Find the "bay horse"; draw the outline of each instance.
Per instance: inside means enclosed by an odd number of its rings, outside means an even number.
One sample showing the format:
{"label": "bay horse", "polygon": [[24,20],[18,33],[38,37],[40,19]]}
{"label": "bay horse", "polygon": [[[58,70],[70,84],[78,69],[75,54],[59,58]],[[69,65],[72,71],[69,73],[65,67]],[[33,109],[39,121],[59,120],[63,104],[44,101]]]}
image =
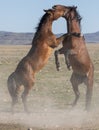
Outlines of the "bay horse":
{"label": "bay horse", "polygon": [[[52,29],[52,25],[53,21],[57,20],[57,19],[63,15],[64,11],[63,12],[57,11],[53,9],[48,9],[50,10],[45,10],[44,9],[45,13],[42,17],[39,23],[37,29],[36,27],[36,32],[32,41],[32,46],[30,50],[26,56],[20,61],[15,70],[8,78],[7,84],[9,92],[11,96],[12,100],[12,112],[14,112],[14,109],[15,105],[18,101],[19,93],[20,95],[21,86],[24,86],[24,91],[22,94],[22,101],[24,106],[24,110],[27,112],[28,112],[27,101],[27,97],[31,89],[35,82],[35,74],[39,71],[46,65],[48,60],[51,55],[51,54],[55,47],[57,47],[64,39],[66,35],[67,34],[65,34],[58,38],[53,34]],[[65,13],[69,10],[68,8]]]}
{"label": "bay horse", "polygon": [[[70,79],[75,95],[75,99],[72,104],[72,106],[74,106],[76,105],[79,98],[80,94],[78,87],[81,83],[83,83],[87,86],[86,97],[86,102],[85,109],[88,110],[90,109],[91,102],[92,96],[93,86],[94,68],[93,64],[90,58],[88,51],[86,47],[86,45],[84,37],[81,33],[81,26],[80,28],[81,17],[76,9],[78,7],[74,7],[75,6],[71,7],[68,8],[71,8],[69,12],[62,16],[63,17],[66,19],[68,27],[68,34],[65,38],[62,43],[63,47],[55,52],[56,66],[59,71],[60,64],[59,66],[58,55],[59,54],[64,54],[65,56],[66,62],[68,66],[68,69],[71,65],[73,71]],[[60,12],[64,10],[64,13],[66,8],[66,11],[68,7],[62,5],[56,5],[52,7],[57,11],[59,10]]]}

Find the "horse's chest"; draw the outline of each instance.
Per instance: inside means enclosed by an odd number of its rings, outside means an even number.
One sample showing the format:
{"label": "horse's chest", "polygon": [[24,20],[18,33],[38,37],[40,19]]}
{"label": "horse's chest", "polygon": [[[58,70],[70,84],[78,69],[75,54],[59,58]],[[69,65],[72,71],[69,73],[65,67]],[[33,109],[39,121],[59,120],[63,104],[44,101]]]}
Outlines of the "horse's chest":
{"label": "horse's chest", "polygon": [[48,49],[47,51],[45,50],[43,54],[41,56],[38,62],[41,67],[43,67],[48,61],[48,60],[52,53],[52,49]]}

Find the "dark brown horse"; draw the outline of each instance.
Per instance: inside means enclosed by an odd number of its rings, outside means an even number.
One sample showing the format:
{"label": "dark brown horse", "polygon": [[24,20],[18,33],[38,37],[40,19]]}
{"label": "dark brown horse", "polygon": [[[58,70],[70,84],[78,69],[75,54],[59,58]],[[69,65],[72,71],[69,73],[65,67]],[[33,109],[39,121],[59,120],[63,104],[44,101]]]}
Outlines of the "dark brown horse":
{"label": "dark brown horse", "polygon": [[[63,46],[62,48],[55,52],[56,60],[56,65],[58,70],[59,70],[58,66],[59,68],[58,54],[64,54],[67,62],[70,62],[70,64],[72,68],[73,72],[70,80],[75,94],[75,99],[72,105],[73,106],[75,106],[78,100],[80,95],[78,87],[81,83],[83,83],[87,86],[86,99],[86,109],[87,111],[90,107],[92,95],[93,85],[93,81],[94,69],[93,64],[88,53],[85,42],[84,36],[82,36],[81,31],[80,24],[81,18],[79,14],[76,9],[78,7],[69,7],[70,8],[71,8],[69,12],[62,16],[67,20],[68,30],[68,34],[64,40],[63,39],[63,43],[62,41]],[[54,6],[52,7],[57,11],[59,10],[60,12],[64,10],[64,13],[66,8],[66,11],[68,7],[65,6],[59,5]],[[69,66],[69,63],[68,64]]]}
{"label": "dark brown horse", "polygon": [[[12,112],[14,111],[14,107],[15,105],[18,101],[19,94],[20,92],[21,86],[24,86],[24,91],[22,94],[22,103],[23,101],[25,111],[28,112],[27,103],[26,104],[27,97],[29,93],[30,90],[34,84],[35,80],[35,74],[41,69],[42,69],[47,62],[54,48],[58,46],[61,41],[65,38],[66,34],[60,37],[61,38],[56,38],[56,37],[52,32],[52,22],[62,16],[64,12],[55,11],[54,9],[45,10],[45,12],[46,12],[41,19],[39,24],[38,25],[35,35],[32,42],[32,46],[30,50],[26,56],[20,61],[17,67],[13,73],[8,77],[8,83],[7,81],[8,87],[8,89],[12,99]],[[67,8],[67,10],[66,13],[68,10]]]}

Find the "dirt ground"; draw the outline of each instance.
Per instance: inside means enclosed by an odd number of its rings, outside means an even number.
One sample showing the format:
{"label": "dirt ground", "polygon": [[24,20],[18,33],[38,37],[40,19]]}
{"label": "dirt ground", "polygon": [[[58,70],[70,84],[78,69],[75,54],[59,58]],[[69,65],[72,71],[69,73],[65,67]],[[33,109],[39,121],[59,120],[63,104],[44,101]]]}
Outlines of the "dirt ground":
{"label": "dirt ground", "polygon": [[37,112],[28,115],[24,113],[17,113],[13,115],[12,115],[8,113],[1,113],[0,116],[0,130],[27,130],[28,128],[32,128],[34,130],[99,130],[99,112],[97,111],[95,111],[87,113],[85,111],[79,110],[75,109],[77,110],[68,110],[70,111],[64,110],[55,110],[54,109],[52,113],[51,111],[53,110],[50,110],[43,112],[35,113]]}
{"label": "dirt ground", "polygon": [[28,105],[30,112],[29,114],[25,113],[23,107],[23,105],[21,99],[20,100],[15,109],[16,112],[13,115],[10,110],[11,103],[11,99],[8,92],[6,82],[8,77],[11,72],[13,72],[17,64],[23,56],[27,53],[30,48],[30,46],[0,46],[0,100],[0,130],[28,130],[28,128],[32,128],[29,130],[99,130],[99,45],[97,44],[89,44],[88,47],[89,52],[95,67],[94,85],[92,103],[92,107],[90,112],[86,112],[84,109],[85,103],[86,87],[82,84],[80,88],[81,95],[77,105],[74,109],[69,104],[73,101],[74,97],[74,95],[69,79],[70,79],[71,71],[68,71],[64,63],[64,58],[60,55],[61,68],[60,72],[57,72],[55,66],[54,62],[54,58],[53,54],[45,68],[37,74],[36,79],[36,83],[33,89],[30,93],[28,99]]}

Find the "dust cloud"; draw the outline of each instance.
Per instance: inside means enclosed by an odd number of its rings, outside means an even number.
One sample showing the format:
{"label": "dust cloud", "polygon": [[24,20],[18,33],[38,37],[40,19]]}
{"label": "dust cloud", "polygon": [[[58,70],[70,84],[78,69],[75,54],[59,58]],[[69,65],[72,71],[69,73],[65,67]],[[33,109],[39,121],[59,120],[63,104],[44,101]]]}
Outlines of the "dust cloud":
{"label": "dust cloud", "polygon": [[[24,112],[24,110],[19,106],[22,105],[23,105],[22,102],[17,105],[16,106],[16,112],[13,114],[12,115],[10,111],[10,107],[9,107],[11,102],[10,101],[9,103],[10,99],[8,92],[3,91],[1,90],[2,92],[0,100],[1,107],[0,108],[0,123],[9,124],[7,123],[14,124],[18,124],[25,125],[29,127],[46,128],[60,128],[58,129],[65,128],[83,128],[85,127],[90,128],[88,127],[95,128],[99,128],[99,107],[92,109],[92,111],[88,112],[85,111],[82,107],[82,106],[77,105],[76,107],[72,109],[73,108],[69,107],[65,109],[60,109],[55,106],[54,105],[55,102],[51,98],[46,95],[46,96],[42,98],[40,97],[34,97],[36,102],[35,102],[36,104],[30,108],[28,109],[31,109],[31,113],[28,114]],[[31,98],[33,98],[32,96]],[[29,100],[28,102],[30,102]],[[41,105],[42,104],[44,105]]]}
{"label": "dust cloud", "polygon": [[4,123],[9,124],[7,123],[14,124],[20,124],[25,125],[30,127],[47,128],[78,128],[89,127],[89,126],[93,128],[94,127],[95,129],[96,125],[99,129],[99,110],[94,110],[91,112],[87,112],[81,109],[73,108],[75,109],[63,110],[62,108],[62,110],[54,108],[47,106],[44,110],[39,108],[40,109],[37,109],[33,110],[33,112],[29,114],[27,114],[23,112],[17,112],[14,114],[9,113],[11,112],[0,112],[0,123]]}

